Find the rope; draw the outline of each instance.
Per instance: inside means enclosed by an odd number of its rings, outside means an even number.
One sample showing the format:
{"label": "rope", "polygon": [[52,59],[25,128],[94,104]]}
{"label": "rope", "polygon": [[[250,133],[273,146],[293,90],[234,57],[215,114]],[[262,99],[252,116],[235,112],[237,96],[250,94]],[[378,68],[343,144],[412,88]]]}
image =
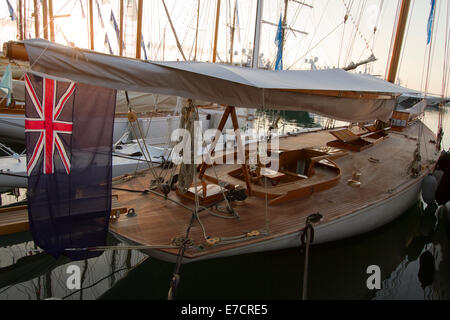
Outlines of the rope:
{"label": "rope", "polygon": [[179,248],[179,246],[169,245],[138,245],[134,246],[99,246],[95,247],[79,248],[68,248],[64,250],[69,252],[74,251],[85,251],[92,252],[112,250],[112,251],[119,250],[139,250],[160,249],[172,249]]}
{"label": "rope", "polygon": [[306,248],[305,257],[304,272],[303,281],[302,300],[306,300],[307,298],[308,275],[309,261],[309,249],[310,245],[314,242],[314,229],[313,224],[318,222],[322,219],[322,215],[318,213],[308,216],[306,222],[306,226],[302,234],[301,239],[302,247]]}
{"label": "rope", "polygon": [[314,231],[313,226],[309,223],[308,223],[302,235],[302,244],[305,240],[307,242],[304,244],[306,248],[305,257],[304,272],[303,281],[302,300],[306,300],[307,298],[308,273],[309,259],[309,250],[310,244],[312,244],[314,237]]}
{"label": "rope", "polygon": [[179,250],[177,257],[176,265],[175,266],[173,275],[168,293],[168,300],[173,300],[175,296],[180,280],[180,273],[181,265],[184,254],[186,247],[189,242],[189,236],[192,225],[196,217],[196,213],[194,212],[191,217],[191,219],[187,229],[186,232],[184,241]]}

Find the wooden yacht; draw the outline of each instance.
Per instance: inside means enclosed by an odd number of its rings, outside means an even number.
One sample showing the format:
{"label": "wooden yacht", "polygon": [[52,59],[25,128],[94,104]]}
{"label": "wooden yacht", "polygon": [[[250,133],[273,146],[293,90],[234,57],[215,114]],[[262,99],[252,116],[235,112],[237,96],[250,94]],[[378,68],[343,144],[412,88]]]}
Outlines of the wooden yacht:
{"label": "wooden yacht", "polygon": [[[184,263],[253,252],[282,249],[301,245],[301,238],[309,216],[320,213],[321,219],[314,226],[315,231],[314,244],[328,242],[355,236],[375,229],[397,218],[419,198],[422,179],[433,170],[438,155],[435,151],[434,135],[427,127],[421,140],[423,165],[419,175],[413,179],[408,169],[412,161],[411,156],[416,149],[418,129],[422,124],[416,121],[403,132],[388,132],[387,138],[360,151],[353,151],[327,146],[335,137],[334,132],[327,130],[301,134],[297,136],[280,138],[280,170],[276,172],[262,169],[254,176],[249,172],[251,194],[244,201],[231,201],[233,212],[226,214],[225,201],[209,202],[207,198],[214,198],[219,192],[219,183],[228,191],[241,188],[248,190],[241,165],[219,165],[206,169],[203,181],[199,176],[198,191],[200,202],[199,219],[194,221],[190,230],[188,247],[184,253]],[[137,215],[133,217],[123,215],[111,221],[110,232],[129,244],[169,246],[177,246],[183,241],[196,204],[191,197],[175,192],[169,194],[167,199],[146,191],[151,176],[149,171],[146,175],[123,180],[118,179],[115,183],[116,189],[143,190],[142,194],[123,191],[114,191],[121,206],[134,209]],[[172,262],[177,261],[178,249],[146,249],[149,255]],[[202,190],[217,190],[208,194]]]}
{"label": "wooden yacht", "polygon": [[[33,71],[53,77],[121,90],[180,96],[190,102],[184,109],[196,112],[195,101],[209,101],[226,107],[208,152],[212,163],[204,162],[204,157],[194,165],[152,167],[148,171],[113,179],[114,202],[109,230],[123,241],[139,247],[153,257],[173,262],[182,257],[182,263],[241,254],[300,246],[307,225],[314,225],[314,244],[343,239],[376,229],[398,217],[418,199],[423,178],[432,172],[439,155],[433,133],[421,121],[407,122],[401,130],[390,130],[389,125],[398,95],[412,91],[374,77],[349,73],[340,69],[309,71],[277,71],[250,69],[218,64],[183,62],[152,62],[101,54],[91,51],[68,47],[35,38],[19,44],[7,43],[5,52],[12,57],[16,49],[26,54]],[[235,107],[307,111],[340,120],[360,124],[357,131],[352,127],[311,132],[280,138],[278,148],[273,142],[268,145],[269,163],[263,163],[258,157],[252,162],[252,145],[242,143]],[[230,115],[236,134],[236,150],[215,153],[215,147]],[[186,171],[192,175],[183,186],[176,182],[175,171],[183,178]],[[223,157],[240,158],[244,160],[233,164],[220,164]]]}

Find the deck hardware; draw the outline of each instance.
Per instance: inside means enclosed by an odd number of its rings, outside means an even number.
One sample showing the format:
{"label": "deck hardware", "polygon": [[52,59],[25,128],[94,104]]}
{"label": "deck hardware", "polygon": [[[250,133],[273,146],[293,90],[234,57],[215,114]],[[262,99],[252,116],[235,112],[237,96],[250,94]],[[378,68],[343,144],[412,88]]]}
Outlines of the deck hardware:
{"label": "deck hardware", "polygon": [[134,208],[130,208],[128,211],[127,215],[126,216],[130,218],[133,217],[137,216],[137,215]]}
{"label": "deck hardware", "polygon": [[306,221],[306,225],[301,237],[302,247],[305,247],[306,251],[305,254],[305,261],[304,270],[303,285],[302,300],[306,300],[307,296],[307,285],[308,275],[309,253],[309,246],[313,243],[314,239],[314,228],[313,224],[319,223],[323,217],[320,213],[316,213],[309,216]]}
{"label": "deck hardware", "polygon": [[247,237],[256,237],[260,235],[260,232],[258,231],[253,231],[248,233],[247,232]]}
{"label": "deck hardware", "polygon": [[218,239],[217,237],[215,238],[211,238],[206,240],[208,246],[213,246],[217,244],[221,241],[219,237]]}

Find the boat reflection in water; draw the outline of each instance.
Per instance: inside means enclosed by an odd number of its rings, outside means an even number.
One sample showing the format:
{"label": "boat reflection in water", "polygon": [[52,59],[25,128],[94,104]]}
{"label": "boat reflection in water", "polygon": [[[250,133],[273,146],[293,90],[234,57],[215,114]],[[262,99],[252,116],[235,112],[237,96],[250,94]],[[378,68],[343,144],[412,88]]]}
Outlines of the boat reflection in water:
{"label": "boat reflection in water", "polygon": [[[77,262],[73,262],[65,257],[56,258],[37,250],[28,232],[7,237],[1,237],[0,241],[4,247],[0,248],[0,300],[39,300],[52,298],[74,300],[89,300],[96,299],[115,284],[119,280],[125,276],[128,271],[147,257],[138,251],[128,250],[106,251],[100,257]],[[68,281],[73,271],[68,274],[69,266],[78,266],[80,271],[80,289],[68,287]],[[111,237],[107,240],[109,245],[118,245],[117,241]]]}

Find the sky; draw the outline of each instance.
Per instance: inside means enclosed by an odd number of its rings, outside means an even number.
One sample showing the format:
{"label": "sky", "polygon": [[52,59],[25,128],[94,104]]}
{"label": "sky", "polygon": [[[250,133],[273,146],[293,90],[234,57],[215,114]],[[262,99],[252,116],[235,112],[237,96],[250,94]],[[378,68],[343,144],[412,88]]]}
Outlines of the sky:
{"label": "sky", "polygon": [[[288,31],[283,56],[283,69],[311,69],[311,64],[305,61],[316,59],[317,68],[345,67],[351,62],[365,60],[373,53],[378,60],[366,66],[359,67],[356,72],[366,72],[385,78],[393,33],[400,0],[309,0],[295,1],[289,0],[286,21],[291,28],[305,33]],[[188,60],[211,61],[212,57],[215,19],[217,0],[164,0],[184,53]],[[256,0],[221,0],[218,40],[218,62],[229,62],[232,51],[234,63],[245,62],[253,47],[256,11]],[[398,81],[402,86],[421,91],[425,90],[426,84],[429,48],[426,38],[428,17],[430,12],[430,0],[412,0],[406,36],[402,53]],[[177,47],[174,34],[171,28],[161,0],[144,0],[143,35],[148,60],[183,60],[182,56]],[[87,0],[53,0],[55,15],[71,15],[56,19],[56,41],[65,44],[69,41],[82,48],[88,48],[88,20],[82,17],[82,8],[87,15]],[[429,71],[428,93],[440,95],[442,91],[445,42],[446,31],[448,27],[450,0],[437,0],[437,7]],[[95,51],[109,52],[104,40],[107,34],[113,53],[118,54],[117,37],[110,19],[112,11],[118,23],[119,0],[94,0]],[[261,29],[261,51],[263,64],[273,68],[277,51],[275,40],[278,22],[284,10],[284,0],[264,0],[263,20],[271,23],[263,23]],[[17,34],[15,22],[10,20],[6,0],[0,0],[0,42],[14,40]],[[135,56],[136,11],[135,3],[128,12],[125,29],[126,55]],[[233,48],[231,52],[231,29],[236,3],[238,10]],[[36,37],[30,10],[28,29],[31,37]],[[95,2],[98,2],[103,20],[102,25]],[[16,10],[16,0],[9,0]],[[32,0],[24,0],[30,8]],[[199,8],[198,30],[197,28],[197,12]],[[196,34],[198,34],[196,51],[195,46]],[[299,4],[304,1],[308,6]]]}

